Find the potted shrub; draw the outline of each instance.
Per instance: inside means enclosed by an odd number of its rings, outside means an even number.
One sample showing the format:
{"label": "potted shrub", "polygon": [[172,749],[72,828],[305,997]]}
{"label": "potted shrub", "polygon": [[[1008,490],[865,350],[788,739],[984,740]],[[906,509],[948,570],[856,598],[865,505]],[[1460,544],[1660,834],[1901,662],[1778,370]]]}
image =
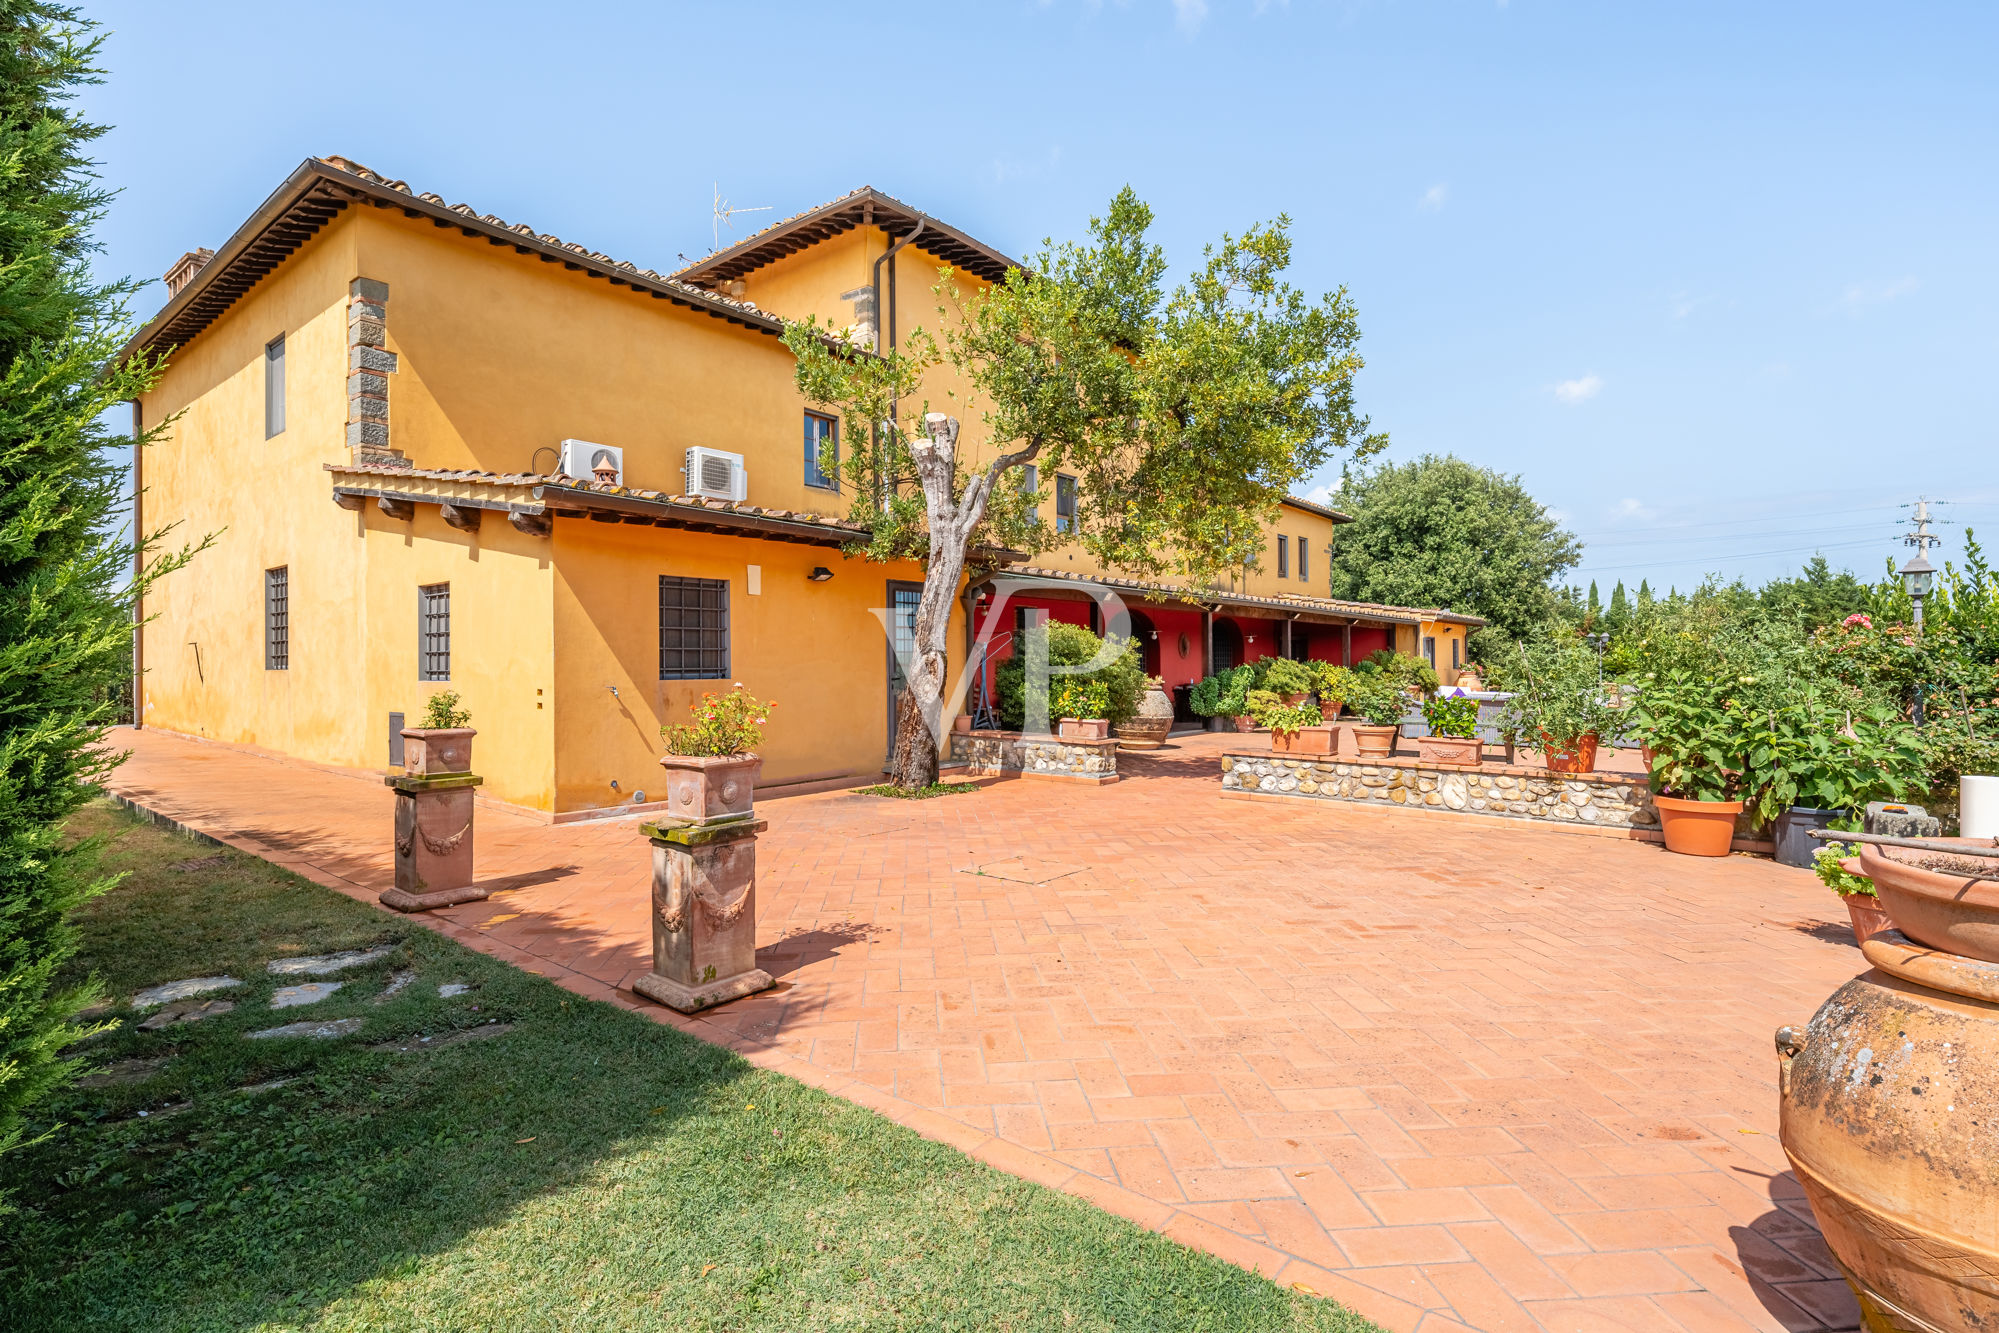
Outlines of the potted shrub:
{"label": "potted shrub", "polygon": [[1749,730],[1744,739],[1746,804],[1757,824],[1772,826],[1775,860],[1805,869],[1815,865],[1817,845],[1808,833],[1854,815],[1874,799],[1892,799],[1920,786],[1923,760],[1915,730],[1884,706],[1840,708],[1823,699],[1811,683],[1787,683],[1775,705],[1759,714],[1745,714]]}
{"label": "potted shrub", "polygon": [[1255,690],[1247,695],[1247,707],[1254,722],[1271,730],[1272,751],[1282,753],[1331,754],[1333,750],[1333,728],[1323,724],[1321,710],[1316,706],[1300,700],[1293,702],[1271,690]]}
{"label": "potted shrub", "polygon": [[1255,665],[1262,670],[1261,689],[1276,694],[1286,706],[1302,704],[1313,690],[1316,682],[1314,673],[1307,664],[1287,658],[1266,658]]}
{"label": "potted shrub", "polygon": [[1346,701],[1363,720],[1352,728],[1358,755],[1362,759],[1388,757],[1393,753],[1398,727],[1409,706],[1409,697],[1405,690],[1390,684],[1365,683]]}
{"label": "potted shrub", "polygon": [[1255,669],[1245,664],[1203,679],[1190,691],[1190,706],[1197,714],[1210,718],[1212,729],[1249,731],[1254,723],[1247,715],[1247,695],[1253,684]]}
{"label": "potted shrub", "polygon": [[461,706],[460,696],[454,691],[442,690],[429,696],[421,725],[401,731],[405,743],[404,771],[413,777],[469,772],[472,741],[477,732],[469,727],[470,713]]}
{"label": "potted shrub", "polygon": [[1354,671],[1364,678],[1419,697],[1428,697],[1439,688],[1441,681],[1436,671],[1423,658],[1384,647],[1371,654],[1355,666]]}
{"label": "potted shrub", "polygon": [[[1051,668],[1073,669],[1051,675],[1047,719],[1052,726],[1077,707],[1086,708],[1109,726],[1117,726],[1136,714],[1146,681],[1136,648],[1128,641],[1111,636],[1102,638],[1081,626],[1058,622],[1048,625],[1048,662]],[[1014,731],[1025,729],[1028,703],[1024,653],[1018,652],[999,663],[994,675],[997,707],[1003,726]],[[1058,693],[1064,682],[1093,681],[1102,687],[1101,703],[1092,695],[1089,704],[1071,703],[1067,709]],[[1092,666],[1087,672],[1072,670]]]}
{"label": "potted shrub", "polygon": [[772,704],[757,700],[738,683],[727,693],[706,692],[691,709],[691,722],[661,727],[667,753],[659,761],[666,771],[667,814],[661,822],[700,825],[747,820],[752,814],[755,785],[762,761],[752,748],[760,743]]}
{"label": "potted shrub", "polygon": [[1121,746],[1139,749],[1160,748],[1170,732],[1174,717],[1174,706],[1171,697],[1166,691],[1163,677],[1149,677],[1139,701],[1135,715],[1117,724],[1116,733]]}
{"label": "potted shrub", "polygon": [[1357,688],[1357,678],[1351,669],[1328,662],[1317,661],[1309,664],[1312,668],[1314,683],[1324,722],[1331,723],[1337,719],[1346,701]]}
{"label": "potted shrub", "polygon": [[1858,860],[1859,844],[1827,843],[1815,852],[1812,868],[1826,886],[1841,897],[1847,908],[1856,944],[1861,944],[1869,937],[1893,928],[1893,922],[1881,906],[1872,880],[1863,874]]}
{"label": "potted shrub", "polygon": [[1500,732],[1513,744],[1524,738],[1538,744],[1543,761],[1550,772],[1581,773],[1593,772],[1598,745],[1615,743],[1631,727],[1631,712],[1614,701],[1601,678],[1595,655],[1580,642],[1564,636],[1521,645],[1518,663],[1509,666],[1506,685],[1513,692],[1499,715]]}
{"label": "potted shrub", "polygon": [[1736,816],[1745,808],[1741,795],[1748,762],[1747,734],[1741,709],[1734,707],[1724,684],[1709,674],[1681,671],[1649,683],[1633,709],[1633,723],[1654,755],[1649,775],[1667,850],[1689,855],[1726,856],[1730,849]]}
{"label": "potted shrub", "polygon": [[1423,713],[1431,734],[1417,738],[1419,757],[1426,762],[1475,767],[1482,762],[1483,741],[1476,735],[1479,709],[1477,701],[1461,697],[1433,697],[1423,703]]}
{"label": "potted shrub", "polygon": [[1056,676],[1050,683],[1050,711],[1058,720],[1058,734],[1062,739],[1101,740],[1108,736],[1110,726],[1108,689],[1105,683],[1089,675]]}

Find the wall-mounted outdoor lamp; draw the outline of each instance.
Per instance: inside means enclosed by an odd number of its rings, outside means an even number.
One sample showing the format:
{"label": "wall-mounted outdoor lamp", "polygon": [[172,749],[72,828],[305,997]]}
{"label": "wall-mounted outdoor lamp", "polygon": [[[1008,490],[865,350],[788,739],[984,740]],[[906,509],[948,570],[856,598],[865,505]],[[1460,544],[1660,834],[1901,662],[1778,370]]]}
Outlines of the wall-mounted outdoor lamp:
{"label": "wall-mounted outdoor lamp", "polygon": [[834,576],[828,567],[819,566],[813,568],[808,575],[808,581],[819,583],[830,581]]}

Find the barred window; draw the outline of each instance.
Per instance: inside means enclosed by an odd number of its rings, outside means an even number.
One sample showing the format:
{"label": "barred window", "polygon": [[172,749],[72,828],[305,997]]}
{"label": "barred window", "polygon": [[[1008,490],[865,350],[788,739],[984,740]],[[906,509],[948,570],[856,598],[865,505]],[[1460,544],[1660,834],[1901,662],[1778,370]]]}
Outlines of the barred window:
{"label": "barred window", "polygon": [[288,670],[288,566],[265,570],[266,666],[267,670]]}
{"label": "barred window", "polygon": [[450,680],[451,650],[450,641],[451,625],[450,587],[448,583],[419,586],[419,679],[426,681],[446,681]]}
{"label": "barred window", "polygon": [[660,618],[659,639],[660,650],[659,669],[661,680],[722,679],[730,675],[729,638],[729,582],[661,575],[659,581]]}

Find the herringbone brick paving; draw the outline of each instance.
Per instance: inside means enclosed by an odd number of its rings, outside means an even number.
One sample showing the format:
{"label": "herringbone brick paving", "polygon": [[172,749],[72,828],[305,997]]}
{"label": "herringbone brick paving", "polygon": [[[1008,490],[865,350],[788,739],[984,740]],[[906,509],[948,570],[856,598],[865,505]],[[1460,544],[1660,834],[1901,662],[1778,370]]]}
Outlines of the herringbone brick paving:
{"label": "herringbone brick paving", "polygon": [[[1256,738],[1190,736],[1151,756],[1121,755],[1126,780],[1102,789],[1020,780],[925,803],[834,793],[761,802],[770,827],[759,844],[759,957],[780,988],[687,1021],[625,989],[649,965],[649,861],[636,820],[549,826],[501,810],[481,810],[477,861],[495,896],[433,915],[434,927],[578,991],[643,1011],[1170,1235],[1354,1307],[1396,1330],[1805,1330],[1855,1327],[1858,1315],[1777,1147],[1773,1028],[1803,1019],[1861,965],[1837,902],[1808,874],[1744,856],[1715,861],[1670,856],[1653,845],[1462,821],[1443,814],[1220,800],[1218,753]],[[132,752],[113,789],[152,810],[368,900],[390,880],[390,795],[378,780],[158,733],[119,731]]]}

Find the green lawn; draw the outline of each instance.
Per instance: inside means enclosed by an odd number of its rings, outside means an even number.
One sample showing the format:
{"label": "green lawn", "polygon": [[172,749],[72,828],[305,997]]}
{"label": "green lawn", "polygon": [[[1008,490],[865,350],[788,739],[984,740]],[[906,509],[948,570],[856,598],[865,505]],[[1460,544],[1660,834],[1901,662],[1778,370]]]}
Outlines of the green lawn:
{"label": "green lawn", "polygon": [[[1016,1180],[867,1112],[630,1013],[593,1003],[252,858],[225,852],[216,865],[173,867],[215,851],[100,805],[77,819],[78,831],[108,835],[107,863],[131,877],[86,909],[84,959],[121,1007],[140,986],[209,973],[241,977],[234,1012],[149,1034],[119,1006],[120,1028],[85,1048],[101,1061],[171,1057],[143,1081],[74,1090],[43,1109],[60,1127],[50,1141],[0,1160],[0,1180],[18,1211],[0,1220],[0,1327],[51,1330],[250,1329],[908,1329],[1365,1330],[1374,1327],[1337,1305],[1287,1290],[1054,1192]],[[387,944],[392,956],[342,975],[342,991],[306,1009],[268,1010],[271,989],[270,958]],[[366,1020],[355,1037],[245,1041],[246,1032],[305,1017]],[[437,1046],[451,1033],[510,1023],[504,1035]],[[417,980],[378,1004],[389,978],[411,969]],[[439,997],[444,982],[469,983],[467,995]]]}

